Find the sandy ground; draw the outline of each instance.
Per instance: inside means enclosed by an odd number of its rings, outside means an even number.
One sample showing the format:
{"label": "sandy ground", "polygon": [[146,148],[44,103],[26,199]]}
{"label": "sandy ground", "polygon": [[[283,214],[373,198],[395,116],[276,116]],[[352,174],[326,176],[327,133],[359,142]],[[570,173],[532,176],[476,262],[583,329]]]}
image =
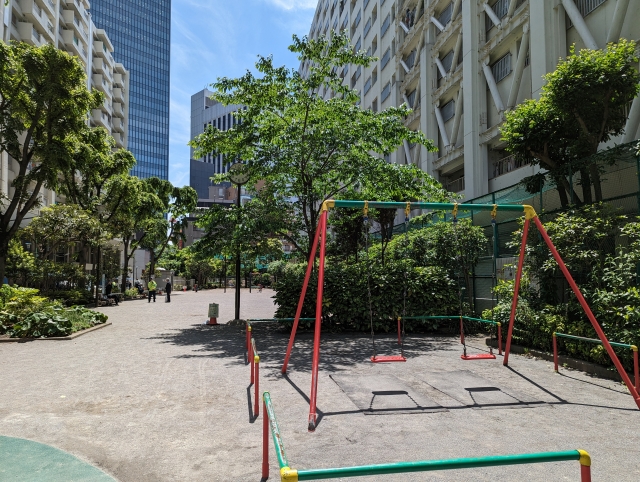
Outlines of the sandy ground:
{"label": "sandy ground", "polygon": [[[631,481],[640,478],[640,413],[623,385],[569,370],[555,375],[549,362],[512,355],[509,368],[503,367],[502,358],[471,362],[460,360],[460,347],[453,337],[406,337],[407,363],[373,364],[367,361],[371,353],[370,338],[356,334],[323,335],[318,405],[320,420],[316,433],[307,433],[308,401],[312,344],[310,333],[302,333],[296,344],[288,376],[281,375],[280,368],[288,337],[274,326],[260,325],[253,331],[261,358],[261,387],[271,393],[291,467],[303,469],[404,461],[579,449],[589,450],[593,460],[593,481]],[[262,415],[255,421],[251,408],[253,395],[244,353],[244,333],[239,326],[204,326],[208,302],[219,303],[222,322],[233,318],[233,291],[214,290],[173,294],[173,303],[132,301],[104,309],[113,325],[67,342],[40,341],[0,345],[1,386],[0,435],[30,439],[60,448],[94,464],[120,481],[260,481]],[[372,481],[456,481],[463,480],[546,481],[579,480],[579,463],[566,462],[354,479]],[[426,397],[446,410],[433,412],[388,409],[366,416],[330,376],[355,380],[390,380],[409,388],[416,398]],[[448,378],[444,372],[466,370],[517,398],[541,402],[526,406],[469,407],[447,394],[435,380]],[[242,318],[272,317],[274,310],[270,291],[242,293]],[[380,352],[395,354],[398,348],[391,337],[381,336],[376,343]],[[271,447],[271,480],[278,480],[275,455]],[[483,349],[481,338],[470,339],[473,353]],[[406,406],[406,400],[398,400],[398,407]]]}

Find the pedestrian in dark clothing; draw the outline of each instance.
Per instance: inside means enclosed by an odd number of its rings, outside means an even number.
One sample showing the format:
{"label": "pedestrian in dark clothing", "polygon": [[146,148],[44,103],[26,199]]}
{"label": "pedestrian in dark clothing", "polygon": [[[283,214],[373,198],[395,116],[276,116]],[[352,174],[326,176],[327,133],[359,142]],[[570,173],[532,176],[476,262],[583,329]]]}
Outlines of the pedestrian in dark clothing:
{"label": "pedestrian in dark clothing", "polygon": [[170,296],[172,289],[172,285],[169,278],[168,280],[167,278],[167,282],[165,286],[166,296],[166,302],[170,302]]}
{"label": "pedestrian in dark clothing", "polygon": [[198,282],[194,283],[194,290],[197,294],[198,290],[198,283],[196,283]]}
{"label": "pedestrian in dark clothing", "polygon": [[113,283],[107,283],[105,290],[106,295],[108,299],[114,299],[115,301],[116,306],[118,306],[118,299],[117,295],[112,294],[113,287]]}

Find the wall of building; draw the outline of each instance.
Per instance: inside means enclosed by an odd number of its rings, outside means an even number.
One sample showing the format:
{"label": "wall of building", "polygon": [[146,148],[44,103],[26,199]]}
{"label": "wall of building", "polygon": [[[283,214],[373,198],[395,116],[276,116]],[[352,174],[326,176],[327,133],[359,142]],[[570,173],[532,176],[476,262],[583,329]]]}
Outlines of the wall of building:
{"label": "wall of building", "polygon": [[[400,163],[411,162],[438,178],[449,190],[458,192],[471,199],[514,183],[536,172],[536,168],[517,165],[506,153],[499,132],[505,112],[527,99],[538,97],[544,84],[543,76],[555,69],[558,59],[566,56],[574,44],[578,50],[587,46],[601,48],[622,37],[636,41],[640,39],[640,24],[637,20],[640,9],[640,0],[451,0],[319,0],[309,35],[310,39],[329,34],[339,26],[346,26],[353,44],[380,58],[359,75],[346,67],[345,83],[362,93],[362,108],[376,109],[406,103],[415,110],[405,121],[408,128],[420,130],[437,143],[440,151],[429,154],[423,147],[405,145],[390,157],[391,161]],[[636,99],[625,136],[614,139],[608,144],[626,142],[639,137],[640,102]],[[377,72],[377,82],[363,89],[370,75],[373,79]],[[299,71],[305,76],[311,67],[303,62]],[[581,13],[572,21],[570,17],[576,9]],[[364,30],[371,17],[371,27]],[[391,26],[385,30],[387,17]],[[387,61],[387,48],[392,58]]]}
{"label": "wall of building", "polygon": [[[128,148],[129,104],[129,73],[122,64],[115,62],[113,55],[114,49],[107,33],[103,30],[96,28],[89,13],[90,5],[87,0],[11,0],[5,7],[4,1],[0,2],[0,36],[3,42],[20,41],[39,46],[48,43],[77,57],[85,67],[88,87],[97,89],[104,93],[105,99],[101,107],[90,112],[89,125],[103,127],[115,138],[117,148]],[[4,151],[0,156],[0,192],[12,196],[11,183],[15,177],[19,165]],[[48,206],[56,202],[56,193],[43,188],[41,198],[42,206]],[[34,209],[33,217],[40,211]],[[29,216],[25,219],[26,223],[33,216]]]}

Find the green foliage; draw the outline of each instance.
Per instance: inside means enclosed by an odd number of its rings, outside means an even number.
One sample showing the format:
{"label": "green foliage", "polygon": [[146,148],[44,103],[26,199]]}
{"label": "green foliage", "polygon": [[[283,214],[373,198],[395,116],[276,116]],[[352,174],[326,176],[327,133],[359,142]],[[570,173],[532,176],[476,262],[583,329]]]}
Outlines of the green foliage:
{"label": "green foliage", "polygon": [[15,236],[26,215],[38,204],[42,187],[58,190],[62,173],[74,170],[69,155],[69,147],[73,142],[73,136],[84,129],[87,113],[101,104],[103,99],[99,92],[87,90],[85,69],[80,60],[47,43],[38,48],[25,43],[0,44],[0,131],[0,151],[9,153],[17,165],[17,175],[11,183],[12,191],[11,197],[3,200],[0,221],[0,279],[4,276],[5,258],[10,240]]}
{"label": "green foliage", "polygon": [[6,276],[11,280],[22,285],[26,284],[27,280],[34,277],[37,270],[35,258],[31,253],[27,251],[19,240],[14,238],[10,241],[7,255]]}
{"label": "green foliage", "polygon": [[[640,219],[633,220],[602,204],[596,204],[563,212],[545,223],[545,227],[609,341],[640,345],[640,292],[638,288],[637,268],[640,257]],[[514,331],[514,342],[534,348],[551,350],[551,335],[554,331],[597,339],[596,333],[574,295],[570,290],[550,252],[534,230],[528,239],[523,280]],[[561,349],[570,355],[607,365],[611,363],[605,351],[596,345],[561,340]],[[500,302],[494,311],[493,320],[508,323],[514,282],[501,282],[496,289]],[[630,350],[622,350],[617,353],[627,368],[632,369],[632,355]],[[517,231],[511,244],[519,246],[522,231]],[[493,316],[486,310],[482,315],[488,318]]]}
{"label": "green foliage", "polygon": [[43,337],[53,337],[66,336],[71,334],[73,325],[71,321],[67,318],[57,314],[53,315],[43,312],[33,312],[14,325],[8,332],[12,338]]}
{"label": "green foliage", "polygon": [[[545,76],[546,84],[539,99],[526,101],[506,114],[506,120],[501,128],[502,138],[507,143],[507,150],[511,152],[520,160],[540,165],[549,171],[558,189],[563,206],[567,206],[571,196],[577,202],[592,203],[592,185],[595,193],[595,201],[603,201],[599,167],[589,157],[597,152],[600,144],[622,133],[626,122],[626,107],[638,93],[640,76],[634,65],[637,61],[634,42],[622,40],[616,44],[608,44],[605,50],[581,50],[577,55],[573,49],[567,59],[560,61],[556,70]],[[583,195],[582,200],[574,193],[566,178],[570,169],[580,173]],[[577,162],[584,158],[587,162]]]}
{"label": "green foliage", "polygon": [[[206,152],[223,153],[231,163],[236,159],[244,159],[251,177],[249,189],[261,180],[259,194],[271,215],[271,234],[289,240],[297,249],[308,255],[309,241],[314,238],[322,202],[363,183],[386,163],[380,156],[394,151],[405,141],[422,144],[430,151],[436,147],[419,132],[411,131],[404,126],[403,119],[411,112],[406,106],[394,107],[378,112],[362,109],[358,104],[358,93],[343,85],[338,73],[346,64],[368,67],[375,59],[362,52],[355,52],[346,35],[337,33],[330,38],[321,37],[316,40],[294,37],[290,50],[298,55],[301,62],[310,67],[310,74],[303,77],[295,70],[275,66],[271,57],[259,57],[256,67],[259,77],[250,72],[237,79],[222,78],[213,84],[214,98],[225,105],[242,105],[247,107],[233,114],[239,122],[225,132],[212,126],[190,143],[196,150],[196,156]],[[337,94],[326,100],[323,94],[328,88]]]}
{"label": "green foliage", "polygon": [[[381,264],[382,248],[378,243],[369,250],[369,258],[361,251],[358,262],[347,263],[337,257],[329,258],[326,265],[323,305],[323,314],[334,329],[369,330],[372,315],[375,331],[387,331],[394,328],[392,320],[406,311],[406,315],[454,315],[459,313],[459,293],[458,276],[463,269],[471,272],[487,243],[481,228],[472,226],[466,222],[459,222],[458,233],[460,245],[455,244],[452,224],[440,223],[411,231],[408,240],[403,236],[396,237],[389,243],[387,263]],[[292,317],[295,313],[304,275],[306,264],[288,264],[277,280],[275,301],[278,306],[277,317]],[[317,279],[314,271],[307,293],[303,310],[303,317],[315,317],[315,307]],[[437,322],[407,322],[406,328],[412,330],[436,329]],[[367,270],[370,270],[369,287],[367,287]],[[461,258],[466,259],[469,264],[464,267]],[[369,288],[371,293],[371,315],[369,304]],[[406,307],[404,294],[406,287]]]}
{"label": "green foliage", "polygon": [[90,303],[92,299],[92,295],[90,291],[79,289],[72,289],[68,290],[59,290],[44,292],[42,292],[43,295],[52,300],[59,300],[67,306],[84,305]]}

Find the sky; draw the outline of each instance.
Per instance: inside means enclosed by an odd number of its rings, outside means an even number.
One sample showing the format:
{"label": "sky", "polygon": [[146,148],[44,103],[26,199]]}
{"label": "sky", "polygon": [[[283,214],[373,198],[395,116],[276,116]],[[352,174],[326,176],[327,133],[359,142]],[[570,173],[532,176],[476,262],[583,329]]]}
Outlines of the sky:
{"label": "sky", "polygon": [[207,87],[219,77],[239,77],[249,69],[255,71],[254,65],[258,55],[273,55],[275,64],[297,69],[299,63],[295,55],[288,51],[293,33],[300,36],[308,34],[318,0],[172,0],[171,65],[171,92],[169,180],[176,186],[189,185],[189,149],[187,145],[190,135],[190,96]]}

